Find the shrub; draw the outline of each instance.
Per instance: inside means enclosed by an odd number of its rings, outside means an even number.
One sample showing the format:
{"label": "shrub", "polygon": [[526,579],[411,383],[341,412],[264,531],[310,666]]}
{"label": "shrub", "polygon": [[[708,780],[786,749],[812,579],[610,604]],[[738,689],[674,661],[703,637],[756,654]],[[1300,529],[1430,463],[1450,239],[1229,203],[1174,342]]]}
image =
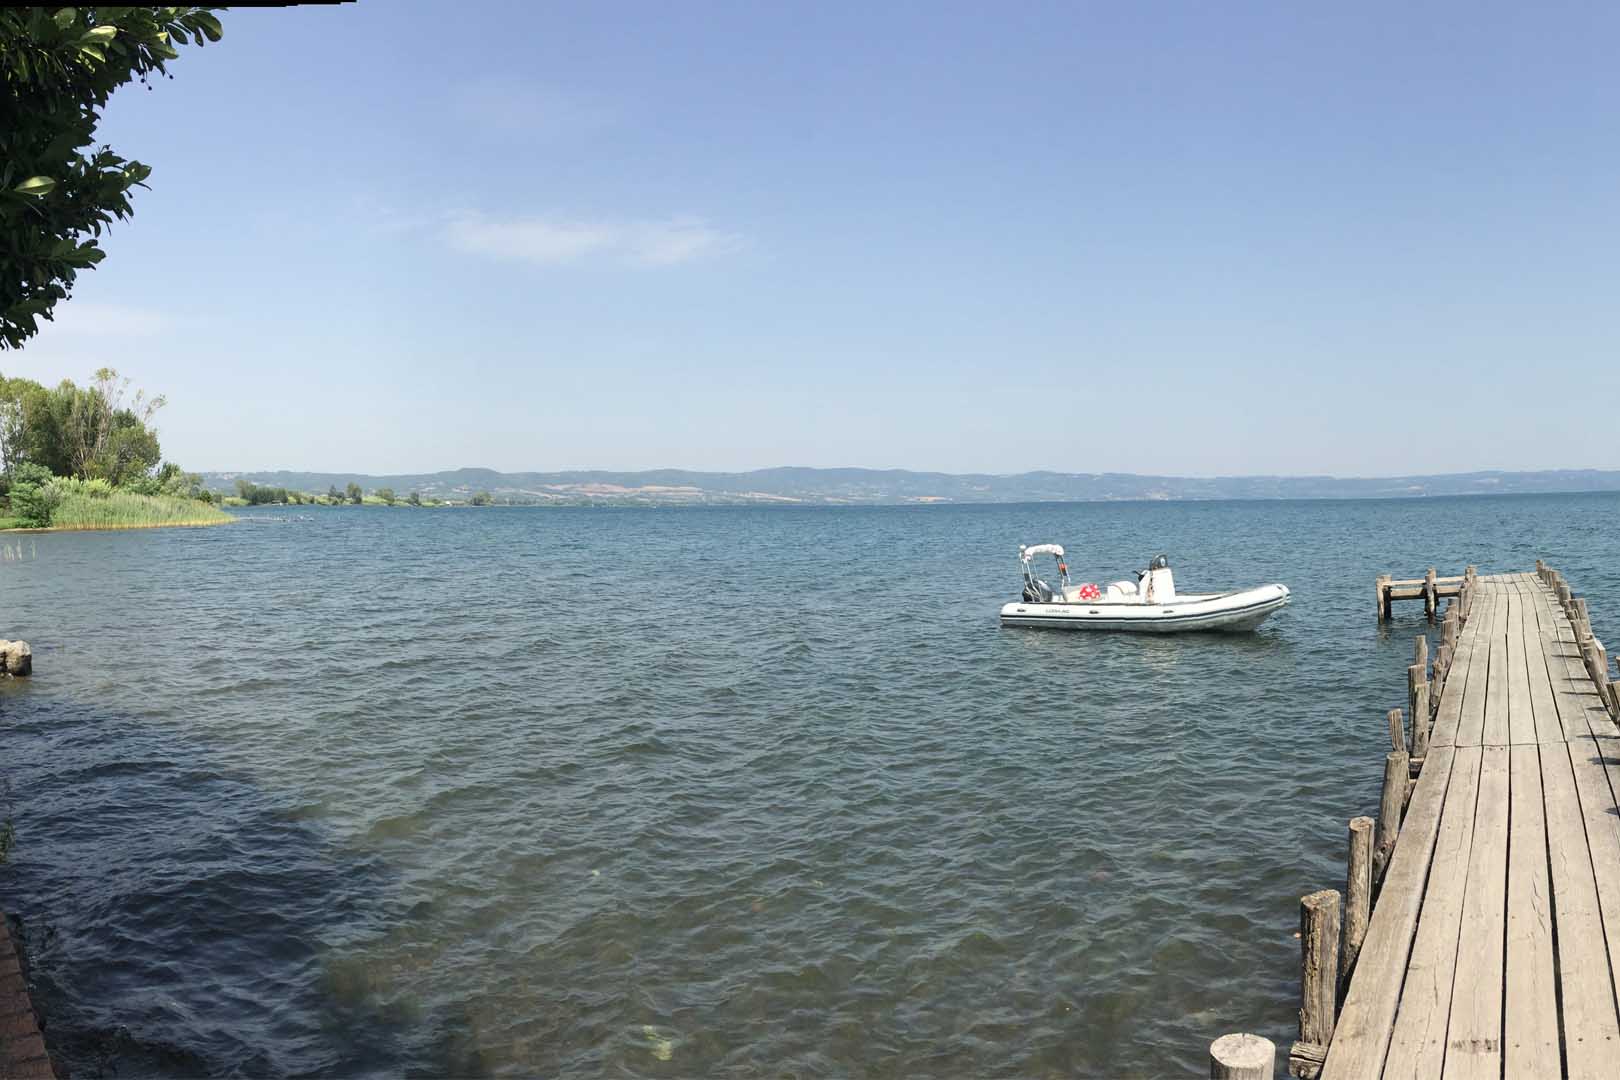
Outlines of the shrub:
{"label": "shrub", "polygon": [[28,483],[42,486],[49,483],[54,477],[50,470],[45,466],[32,462],[22,462],[13,467],[10,474],[11,481],[15,484]]}
{"label": "shrub", "polygon": [[89,479],[71,478],[57,478],[48,485],[56,490],[58,503],[62,497],[75,496],[94,499],[108,499],[113,495],[114,487],[108,480],[100,478]]}
{"label": "shrub", "polygon": [[51,524],[52,515],[61,498],[61,494],[54,484],[40,484],[29,482],[19,482],[12,485],[10,492],[11,515],[26,528],[45,528]]}

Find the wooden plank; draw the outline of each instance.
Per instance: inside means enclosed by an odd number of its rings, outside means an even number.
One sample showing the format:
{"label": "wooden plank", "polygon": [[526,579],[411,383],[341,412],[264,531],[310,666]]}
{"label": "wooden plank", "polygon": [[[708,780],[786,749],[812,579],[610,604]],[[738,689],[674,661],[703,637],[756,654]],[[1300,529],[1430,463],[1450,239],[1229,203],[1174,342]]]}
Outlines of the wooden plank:
{"label": "wooden plank", "polygon": [[1565,736],[1555,703],[1543,645],[1544,635],[1540,623],[1543,591],[1533,582],[1526,586],[1529,603],[1526,610],[1525,658],[1529,692],[1534,715],[1538,743],[1564,742]]}
{"label": "wooden plank", "polygon": [[[1382,1072],[1383,1080],[1431,1080],[1441,1074],[1447,1046],[1447,1034],[1470,848],[1476,812],[1477,793],[1483,749],[1478,746],[1456,747],[1455,758],[1442,812],[1414,940]],[[1374,911],[1375,921],[1385,898],[1381,895]]]}
{"label": "wooden plank", "polygon": [[[1510,752],[1510,829],[1508,853],[1504,1055],[1507,1076],[1536,1080],[1560,1077],[1559,1021],[1555,984],[1550,887],[1539,757],[1540,749],[1530,746],[1513,746]],[[1546,752],[1559,753],[1559,747],[1548,747]]]}
{"label": "wooden plank", "polygon": [[1415,935],[1424,890],[1456,751],[1450,747],[1431,747],[1392,858],[1358,958],[1356,972],[1338,1020],[1321,1075],[1324,1080],[1379,1080]]}
{"label": "wooden plank", "polygon": [[1590,850],[1587,843],[1582,810],[1567,748],[1549,746],[1540,754],[1556,938],[1556,968],[1561,1008],[1560,1022],[1566,1058],[1566,1075],[1572,1080],[1594,1080],[1613,1076],[1613,1061],[1620,1048],[1620,1017],[1617,1013]]}
{"label": "wooden plank", "polygon": [[[1485,746],[1482,751],[1471,843],[1466,853],[1467,874],[1461,908],[1461,939],[1448,947],[1456,951],[1455,974],[1451,988],[1443,1077],[1447,1080],[1500,1080],[1502,1073],[1502,1049],[1509,840],[1509,747]],[[1423,918],[1431,917],[1427,901]],[[1442,872],[1438,861],[1434,872]]]}
{"label": "wooden plank", "polygon": [[1538,630],[1529,610],[1532,601],[1522,582],[1515,582],[1505,644],[1507,677],[1506,702],[1508,741],[1514,745],[1531,744],[1539,741],[1530,689],[1527,662],[1527,638]]}
{"label": "wooden plank", "polygon": [[1620,1005],[1620,909],[1620,811],[1604,765],[1617,748],[1614,740],[1586,737],[1572,740],[1568,745],[1573,773],[1580,800],[1606,944],[1590,943],[1588,947],[1592,952],[1607,954],[1612,992]]}
{"label": "wooden plank", "polygon": [[1489,599],[1487,608],[1474,612],[1458,643],[1460,648],[1467,642],[1472,654],[1455,739],[1456,746],[1479,746],[1483,738],[1492,633],[1496,614],[1507,605],[1492,583],[1485,591]]}
{"label": "wooden plank", "polygon": [[1509,744],[1508,693],[1510,678],[1507,643],[1514,609],[1514,591],[1511,586],[1504,588],[1491,623],[1489,652],[1490,658],[1482,729],[1479,742],[1483,745],[1504,746]]}
{"label": "wooden plank", "polygon": [[1489,599],[1483,595],[1476,603],[1475,614],[1453,651],[1450,671],[1444,683],[1430,740],[1430,746],[1455,746],[1466,694],[1466,683],[1474,655],[1473,645],[1476,635],[1473,629],[1481,619],[1488,621]]}

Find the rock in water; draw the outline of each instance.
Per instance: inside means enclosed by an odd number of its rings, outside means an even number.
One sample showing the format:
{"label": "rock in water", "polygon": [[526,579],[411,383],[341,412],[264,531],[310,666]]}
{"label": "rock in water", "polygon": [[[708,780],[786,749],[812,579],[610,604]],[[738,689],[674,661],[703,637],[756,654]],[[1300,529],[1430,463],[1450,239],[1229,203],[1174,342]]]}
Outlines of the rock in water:
{"label": "rock in water", "polygon": [[30,646],[25,642],[20,640],[12,641],[0,640],[0,674],[15,676],[27,676],[31,674],[32,664]]}

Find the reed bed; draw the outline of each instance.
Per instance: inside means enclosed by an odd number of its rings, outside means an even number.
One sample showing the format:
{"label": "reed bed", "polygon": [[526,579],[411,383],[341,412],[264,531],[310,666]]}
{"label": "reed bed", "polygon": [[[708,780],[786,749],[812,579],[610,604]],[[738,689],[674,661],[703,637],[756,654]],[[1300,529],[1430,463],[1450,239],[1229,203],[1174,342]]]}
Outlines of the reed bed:
{"label": "reed bed", "polygon": [[208,504],[179,496],[141,495],[115,490],[108,494],[92,495],[66,490],[52,513],[50,526],[51,530],[102,530],[181,526],[204,526],[232,522],[235,518]]}

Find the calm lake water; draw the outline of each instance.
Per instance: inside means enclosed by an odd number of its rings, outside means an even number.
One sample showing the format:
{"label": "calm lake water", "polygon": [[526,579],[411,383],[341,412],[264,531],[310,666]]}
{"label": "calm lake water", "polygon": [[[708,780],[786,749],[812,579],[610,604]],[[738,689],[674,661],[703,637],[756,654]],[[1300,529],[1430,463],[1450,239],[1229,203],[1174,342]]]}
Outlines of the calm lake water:
{"label": "calm lake water", "polygon": [[[1543,555],[1591,599],[1598,636],[1620,641],[1620,495],[1361,502],[1045,505],[976,508],[418,511],[376,508],[255,512],[229,528],[0,538],[18,560],[0,561],[0,633],[33,643],[37,677],[0,687],[0,764],[17,826],[15,861],[0,871],[0,904],[23,917],[52,1038],[78,1076],[166,1074],[773,1076],[1143,1076],[1203,1071],[1208,1040],[1229,1030],[1260,1030],[1286,1048],[1297,1003],[1297,897],[1342,882],[1345,821],[1376,808],[1387,708],[1399,704],[1422,606],[1400,604],[1392,628],[1375,626],[1372,582],[1379,572],[1528,570]],[[1252,635],[1155,638],[999,629],[995,613],[1018,590],[1017,543],[1069,544],[1077,581],[1117,579],[1166,551],[1185,590],[1285,581],[1295,602]]]}

